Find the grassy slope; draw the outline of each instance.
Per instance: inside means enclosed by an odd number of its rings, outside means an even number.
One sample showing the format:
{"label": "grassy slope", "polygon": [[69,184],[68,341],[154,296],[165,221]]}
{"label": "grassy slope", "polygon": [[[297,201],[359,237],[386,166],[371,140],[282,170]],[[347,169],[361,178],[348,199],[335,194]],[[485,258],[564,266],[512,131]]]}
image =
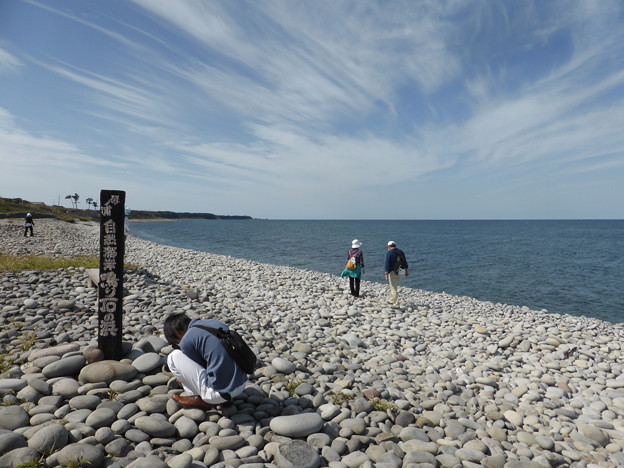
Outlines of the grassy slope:
{"label": "grassy slope", "polygon": [[99,220],[99,210],[90,210],[72,209],[60,206],[51,206],[43,204],[37,204],[24,200],[17,202],[11,199],[0,198],[0,218],[23,218],[28,212],[32,213],[34,218],[54,218],[65,221],[71,221],[76,219],[85,220]]}
{"label": "grassy slope", "polygon": [[[65,221],[72,221],[76,219],[85,221],[92,220],[99,221],[100,215],[99,209],[76,209],[59,206],[51,206],[43,204],[36,204],[24,200],[17,202],[12,199],[0,198],[0,218],[23,218],[28,212],[32,213],[35,218],[56,218]],[[133,210],[131,214],[131,219],[141,219],[145,220],[154,219],[253,219],[248,216],[235,216],[215,215],[211,213],[182,213],[166,211],[153,211]]]}

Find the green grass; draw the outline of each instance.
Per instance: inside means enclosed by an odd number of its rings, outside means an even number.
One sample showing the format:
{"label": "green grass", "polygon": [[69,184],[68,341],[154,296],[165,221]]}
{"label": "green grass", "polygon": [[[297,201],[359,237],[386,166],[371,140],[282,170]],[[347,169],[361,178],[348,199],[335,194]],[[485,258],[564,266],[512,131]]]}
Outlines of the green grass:
{"label": "green grass", "polygon": [[2,354],[0,354],[0,374],[4,373],[6,372],[12,368],[14,364],[14,360],[9,358],[6,356]]}
{"label": "green grass", "polygon": [[337,405],[341,405],[353,399],[353,396],[349,394],[342,392],[336,392],[338,393],[333,393],[331,396],[332,403]]}
{"label": "green grass", "polygon": [[79,458],[75,457],[77,458],[73,459],[62,465],[65,468],[79,468],[84,466],[91,465],[90,464],[87,459],[83,457]]}
{"label": "green grass", "polygon": [[[83,267],[87,269],[99,269],[99,257],[93,256],[64,257],[58,258],[30,255],[32,256],[10,256],[0,255],[0,273],[5,272],[11,272],[15,273],[26,270],[37,270],[41,271]],[[134,264],[124,264],[124,270],[131,272],[135,272],[139,267]]]}
{"label": "green grass", "polygon": [[9,323],[17,330],[20,330],[26,326],[26,323],[24,322],[18,321],[15,319],[9,319]]}
{"label": "green grass", "polygon": [[26,270],[53,270],[71,268],[69,267],[99,268],[99,258],[94,256],[84,256],[69,258],[55,258],[43,256],[37,256],[33,255],[27,256],[10,256],[0,255],[0,273],[5,272],[12,272],[14,273]]}
{"label": "green grass", "polygon": [[295,393],[295,391],[297,387],[303,383],[303,381],[299,379],[294,379],[287,382],[284,386],[285,389],[292,397]]}
{"label": "green grass", "polygon": [[29,462],[21,463],[16,467],[18,468],[43,468],[46,466],[45,463],[45,456],[43,455],[38,459],[36,459]]}
{"label": "green grass", "polygon": [[[54,206],[43,204],[32,203],[23,199],[21,202],[15,202],[10,199],[0,198],[0,215],[5,215],[10,218],[21,220],[27,212],[33,213],[35,220],[35,224],[38,217],[50,217],[69,222],[79,219],[85,221],[99,220],[100,211],[96,209],[77,209],[54,205]],[[80,202],[84,204],[83,200]]]}
{"label": "green grass", "polygon": [[20,345],[20,347],[22,351],[26,351],[30,350],[37,340],[37,336],[35,332],[31,331],[20,336],[21,347]]}
{"label": "green grass", "polygon": [[389,410],[392,412],[398,412],[398,407],[395,405],[385,400],[384,400],[377,398],[373,398],[369,400],[372,404],[373,405],[373,409],[379,411],[385,411]]}

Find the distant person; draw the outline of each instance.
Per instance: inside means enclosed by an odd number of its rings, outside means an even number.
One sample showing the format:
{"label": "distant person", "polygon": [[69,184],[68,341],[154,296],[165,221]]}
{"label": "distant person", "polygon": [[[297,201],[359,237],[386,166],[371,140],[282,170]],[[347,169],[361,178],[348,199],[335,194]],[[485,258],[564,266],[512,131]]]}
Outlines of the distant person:
{"label": "distant person", "polygon": [[341,275],[341,277],[349,276],[350,294],[355,297],[359,297],[361,276],[365,269],[363,255],[363,253],[360,249],[362,243],[357,239],[353,239],[351,248],[347,254],[347,264]]}
{"label": "distant person", "polygon": [[403,251],[397,248],[395,241],[389,241],[387,245],[387,250],[385,262],[385,279],[389,281],[390,291],[388,303],[395,307],[399,306],[398,292],[399,276],[400,269],[405,269],[405,277],[409,276],[407,260]]}
{"label": "distant person", "polygon": [[195,326],[200,325],[212,328],[228,328],[225,324],[213,319],[205,320],[191,319],[183,313],[177,313],[167,317],[164,323],[164,335],[169,344],[177,348],[167,356],[167,364],[171,372],[182,384],[184,391],[183,395],[173,395],[172,399],[182,406],[209,409],[214,405],[229,402],[236,396],[243,392],[248,377],[228,353],[218,338],[207,331]]}
{"label": "distant person", "polygon": [[33,232],[34,224],[33,216],[31,213],[27,213],[27,214],[25,218],[25,224],[24,237],[27,237],[28,232],[30,232],[30,237],[34,236],[34,230]]}

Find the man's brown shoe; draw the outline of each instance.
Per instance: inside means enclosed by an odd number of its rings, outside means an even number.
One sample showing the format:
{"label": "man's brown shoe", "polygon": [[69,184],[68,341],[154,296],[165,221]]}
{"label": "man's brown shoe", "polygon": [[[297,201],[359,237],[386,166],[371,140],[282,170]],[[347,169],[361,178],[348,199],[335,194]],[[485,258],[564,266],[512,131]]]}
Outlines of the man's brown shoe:
{"label": "man's brown shoe", "polygon": [[212,409],[213,405],[202,400],[200,396],[196,395],[192,396],[185,396],[174,394],[172,397],[175,402],[184,407],[189,407],[202,409],[207,410]]}

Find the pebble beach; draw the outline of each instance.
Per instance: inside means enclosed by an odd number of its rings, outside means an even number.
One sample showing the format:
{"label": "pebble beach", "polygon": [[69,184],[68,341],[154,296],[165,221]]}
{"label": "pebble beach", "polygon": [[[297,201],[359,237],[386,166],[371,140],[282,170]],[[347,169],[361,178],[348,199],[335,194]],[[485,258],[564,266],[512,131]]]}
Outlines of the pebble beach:
{"label": "pebble beach", "polygon": [[[97,352],[97,289],[88,283],[84,268],[0,274],[0,351],[3,367],[0,376],[0,467],[91,467],[173,468],[228,467],[437,468],[624,467],[624,326],[585,317],[552,314],[520,307],[400,287],[400,308],[390,308],[386,302],[388,286],[363,280],[359,299],[349,296],[348,280],[338,276],[159,245],[130,235],[126,242],[126,263],[133,266],[124,277],[123,360],[103,361]],[[171,349],[162,336],[162,323],[168,314],[182,311],[192,317],[217,318],[241,333],[258,356],[258,366],[243,393],[230,404],[207,411],[179,407],[171,397],[182,390],[163,365]],[[0,221],[0,255],[99,255],[99,224],[35,219],[35,237],[24,238],[22,221]]]}

